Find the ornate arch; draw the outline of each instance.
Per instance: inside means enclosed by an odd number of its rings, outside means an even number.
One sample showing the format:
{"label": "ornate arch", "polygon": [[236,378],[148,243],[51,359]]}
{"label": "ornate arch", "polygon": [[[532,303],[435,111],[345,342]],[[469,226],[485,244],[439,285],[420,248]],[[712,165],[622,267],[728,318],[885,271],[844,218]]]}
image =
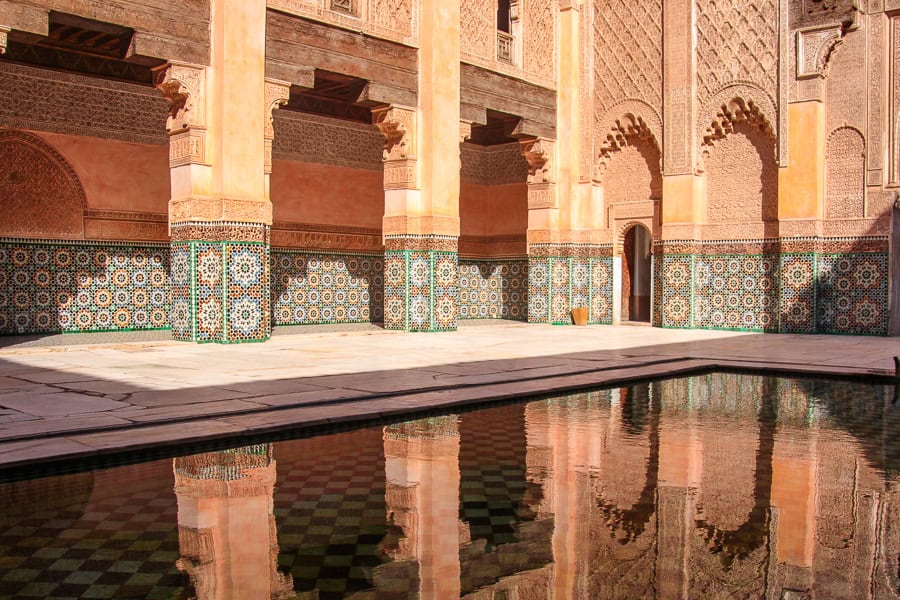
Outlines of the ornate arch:
{"label": "ornate arch", "polygon": [[0,205],[0,236],[25,237],[83,237],[83,212],[87,205],[86,193],[77,174],[68,161],[56,150],[36,135],[13,129],[0,129],[0,195],[6,199]]}
{"label": "ornate arch", "polygon": [[772,142],[774,153],[777,136],[778,110],[775,101],[767,92],[751,82],[740,82],[724,87],[711,97],[701,109],[698,120],[698,138],[701,142],[697,168],[698,173],[705,171],[705,158],[709,148],[732,132],[736,123],[745,123],[764,132]]}
{"label": "ornate arch", "polygon": [[602,118],[597,121],[595,132],[595,138],[600,146],[595,168],[595,175],[598,180],[602,180],[602,176],[605,165],[612,153],[619,150],[628,143],[627,138],[632,137],[652,141],[657,149],[661,149],[662,131],[662,120],[657,110],[644,101],[635,99],[628,99],[614,105],[605,112]]}
{"label": "ornate arch", "polygon": [[[650,234],[652,241],[654,230],[652,223],[652,218],[646,218],[642,219],[634,219],[628,220],[618,225],[614,240],[614,256],[621,256],[624,251],[624,243],[625,237],[630,230],[638,226],[645,227]],[[652,242],[651,244],[651,254],[652,252]]]}

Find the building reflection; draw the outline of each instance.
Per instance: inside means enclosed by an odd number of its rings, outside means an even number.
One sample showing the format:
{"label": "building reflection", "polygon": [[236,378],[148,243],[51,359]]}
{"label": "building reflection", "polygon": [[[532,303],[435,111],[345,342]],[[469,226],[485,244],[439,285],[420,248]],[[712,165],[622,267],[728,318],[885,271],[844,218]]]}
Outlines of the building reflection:
{"label": "building reflection", "polygon": [[[896,441],[898,410],[881,387],[871,386],[876,402],[834,382],[769,379],[745,375],[712,375],[651,383],[403,423],[380,429],[383,456],[370,463],[368,507],[384,507],[383,525],[365,529],[379,541],[371,559],[356,563],[352,593],[361,598],[451,598],[486,599],[763,597],[768,598],[899,598],[900,586],[900,498]],[[310,502],[284,502],[284,510],[274,511],[275,464],[269,444],[175,459],[181,568],[190,574],[198,598],[324,598],[341,596],[318,587],[324,575],[313,575],[295,596],[291,576],[280,573],[275,515],[289,523],[309,523],[338,549],[341,532],[323,533],[325,515],[305,518],[295,513]],[[303,477],[319,462],[313,442],[300,440],[282,446],[296,464],[283,465],[300,490],[317,480]],[[317,442],[328,447],[328,468],[343,472],[358,489],[362,470],[354,449]],[[358,439],[370,450],[378,443],[374,430]],[[335,495],[341,488],[333,482],[322,487]],[[347,548],[340,551],[356,556],[363,552]]]}
{"label": "building reflection", "polygon": [[177,563],[178,568],[188,573],[199,600],[274,598],[294,598],[292,579],[278,572],[278,547],[273,502],[276,467],[271,444],[262,444],[178,458],[174,459],[175,491],[177,497],[180,557]]}

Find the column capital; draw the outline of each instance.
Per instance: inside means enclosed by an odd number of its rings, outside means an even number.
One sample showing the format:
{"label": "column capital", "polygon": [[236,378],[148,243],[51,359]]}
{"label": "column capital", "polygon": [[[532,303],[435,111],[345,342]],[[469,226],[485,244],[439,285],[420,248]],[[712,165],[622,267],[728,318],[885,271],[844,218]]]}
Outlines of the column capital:
{"label": "column capital", "polygon": [[[264,123],[265,127],[264,132],[264,171],[267,176],[272,173],[272,148],[274,137],[274,111],[288,103],[290,98],[291,82],[268,78],[264,79],[264,93],[265,97],[264,106]],[[268,183],[267,185],[267,197],[268,195]]]}
{"label": "column capital", "polygon": [[170,62],[161,83],[156,86],[169,103],[169,112],[166,125],[166,129],[170,137],[169,151],[171,168],[190,164],[209,164],[206,149],[207,113],[206,109],[207,95],[207,80],[206,67],[175,62]]}
{"label": "column capital", "polygon": [[387,107],[373,110],[373,122],[385,138],[383,158],[385,162],[398,160],[415,159],[416,155],[416,146],[415,148],[417,119],[416,109],[391,105]]}
{"label": "column capital", "polygon": [[556,141],[544,138],[533,139],[520,141],[520,151],[528,164],[528,184],[544,184],[555,183],[555,159],[554,154]]}

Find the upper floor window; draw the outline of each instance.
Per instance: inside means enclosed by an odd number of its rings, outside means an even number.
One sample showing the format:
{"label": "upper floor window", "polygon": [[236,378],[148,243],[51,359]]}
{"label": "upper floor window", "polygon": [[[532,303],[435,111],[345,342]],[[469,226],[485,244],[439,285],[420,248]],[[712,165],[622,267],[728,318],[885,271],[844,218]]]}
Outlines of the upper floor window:
{"label": "upper floor window", "polygon": [[508,34],[511,33],[511,19],[510,0],[498,0],[497,21],[497,29]]}

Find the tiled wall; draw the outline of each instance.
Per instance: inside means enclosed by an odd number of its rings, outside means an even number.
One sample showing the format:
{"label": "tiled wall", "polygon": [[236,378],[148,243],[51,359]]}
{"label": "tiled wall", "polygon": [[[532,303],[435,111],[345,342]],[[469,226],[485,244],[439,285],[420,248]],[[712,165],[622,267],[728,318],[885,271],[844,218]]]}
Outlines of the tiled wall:
{"label": "tiled wall", "polygon": [[806,333],[886,335],[888,323],[888,257],[886,252],[866,252],[835,254],[810,252],[773,254],[667,255],[655,256],[655,325],[664,327],[725,329]]}
{"label": "tiled wall", "polygon": [[268,338],[271,330],[269,287],[269,246],[263,243],[226,241],[220,242],[187,241],[172,243],[171,248],[171,287],[172,305],[171,322],[174,339],[204,342],[223,342],[260,341]]}
{"label": "tiled wall", "polygon": [[128,244],[60,241],[7,240],[0,240],[0,334],[20,334],[168,328],[169,294],[169,244]]}
{"label": "tiled wall", "polygon": [[382,322],[384,318],[384,257],[380,254],[328,253],[273,249],[272,254],[273,299],[274,325],[288,325],[330,323]]}
{"label": "tiled wall", "polygon": [[459,319],[500,319],[527,320],[528,278],[528,260],[523,259],[459,259]]}
{"label": "tiled wall", "polygon": [[385,254],[385,327],[389,329],[404,329],[410,331],[451,331],[456,329],[458,317],[457,299],[459,294],[457,285],[458,275],[458,256],[456,252],[436,250],[388,250]]}
{"label": "tiled wall", "polygon": [[534,323],[544,323],[549,322],[561,324],[571,323],[570,309],[578,307],[589,307],[589,323],[608,324],[612,322],[613,284],[612,272],[613,264],[611,257],[531,257],[529,261],[528,320]]}

